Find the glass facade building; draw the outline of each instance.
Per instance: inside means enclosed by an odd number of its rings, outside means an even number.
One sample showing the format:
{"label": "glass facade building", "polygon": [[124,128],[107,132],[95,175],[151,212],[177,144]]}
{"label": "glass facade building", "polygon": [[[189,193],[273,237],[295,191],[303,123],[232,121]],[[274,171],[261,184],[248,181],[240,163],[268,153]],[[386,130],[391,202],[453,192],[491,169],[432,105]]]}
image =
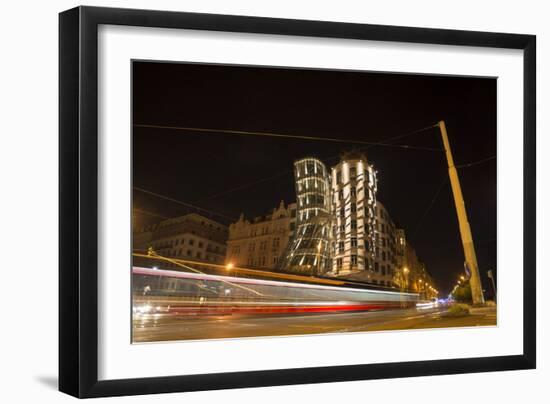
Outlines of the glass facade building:
{"label": "glass facade building", "polygon": [[294,235],[287,248],[280,266],[286,270],[314,275],[320,275],[330,270],[332,266],[331,257],[332,238],[331,229],[333,218],[331,210],[331,190],[328,170],[322,161],[313,157],[305,157],[294,162],[294,172],[297,209],[296,228]]}

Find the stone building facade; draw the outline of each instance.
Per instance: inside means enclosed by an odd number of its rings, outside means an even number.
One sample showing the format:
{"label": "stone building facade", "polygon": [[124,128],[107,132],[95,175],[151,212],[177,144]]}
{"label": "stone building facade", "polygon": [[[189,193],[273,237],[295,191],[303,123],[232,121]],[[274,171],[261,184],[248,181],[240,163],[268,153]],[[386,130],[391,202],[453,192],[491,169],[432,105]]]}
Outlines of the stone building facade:
{"label": "stone building facade", "polygon": [[271,213],[267,215],[248,220],[242,214],[237,222],[233,223],[229,226],[229,233],[225,263],[238,267],[255,268],[273,270],[277,268],[280,258],[294,233],[296,226],[296,203],[286,205],[282,200],[278,207],[273,209]]}
{"label": "stone building facade", "polygon": [[[133,237],[133,250],[137,252],[146,252],[148,248],[152,248],[158,255],[171,258],[217,264],[223,264],[226,253],[226,244],[228,237],[228,228],[224,225],[197,213],[192,213],[181,216],[164,220],[156,224],[135,231]],[[172,264],[166,263],[164,267],[172,267]]]}

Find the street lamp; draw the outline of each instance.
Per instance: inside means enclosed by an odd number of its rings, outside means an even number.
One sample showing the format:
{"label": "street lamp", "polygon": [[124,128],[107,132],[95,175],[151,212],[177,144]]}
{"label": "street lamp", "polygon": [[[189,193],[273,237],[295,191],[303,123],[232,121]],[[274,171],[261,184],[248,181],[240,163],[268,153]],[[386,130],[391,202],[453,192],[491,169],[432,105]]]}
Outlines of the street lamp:
{"label": "street lamp", "polygon": [[230,262],[230,264],[229,262],[226,266],[226,270],[228,270],[228,271],[234,268],[234,264]]}

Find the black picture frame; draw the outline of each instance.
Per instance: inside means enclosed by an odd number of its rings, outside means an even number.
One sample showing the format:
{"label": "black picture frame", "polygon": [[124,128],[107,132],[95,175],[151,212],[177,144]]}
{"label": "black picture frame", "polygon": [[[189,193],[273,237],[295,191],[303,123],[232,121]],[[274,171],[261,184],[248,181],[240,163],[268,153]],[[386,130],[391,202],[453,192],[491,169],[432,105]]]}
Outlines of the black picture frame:
{"label": "black picture frame", "polygon": [[[59,390],[80,398],[283,385],[495,371],[535,368],[536,364],[536,153],[535,123],[536,119],[536,36],[528,35],[418,28],[271,18],[109,8],[79,7],[60,13],[59,20],[59,248]],[[98,378],[98,139],[98,28],[100,24],[201,30],[382,41],[518,49],[523,50],[524,69],[523,118],[524,231],[523,242],[523,355],[505,356],[289,369],[99,381]]]}

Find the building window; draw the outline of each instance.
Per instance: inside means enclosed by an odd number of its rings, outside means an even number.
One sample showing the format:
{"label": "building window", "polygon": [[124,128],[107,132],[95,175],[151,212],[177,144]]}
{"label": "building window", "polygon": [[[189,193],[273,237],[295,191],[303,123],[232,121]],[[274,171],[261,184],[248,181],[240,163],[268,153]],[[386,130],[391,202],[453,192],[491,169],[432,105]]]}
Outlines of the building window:
{"label": "building window", "polygon": [[336,173],[336,181],[339,185],[342,181],[342,178],[341,173],[342,172],[338,171]]}
{"label": "building window", "polygon": [[342,188],[338,193],[338,196],[339,200],[343,200],[344,198],[344,193]]}
{"label": "building window", "polygon": [[345,209],[346,208],[342,207],[340,209],[340,215],[341,217],[345,217]]}
{"label": "building window", "polygon": [[352,202],[354,203],[351,203],[351,212],[355,213],[356,211],[356,203]]}
{"label": "building window", "polygon": [[343,253],[344,251],[344,243],[345,242],[341,241],[338,243],[338,247],[339,253]]}
{"label": "building window", "polygon": [[198,247],[201,248],[203,247],[203,242],[199,241],[198,243]]}
{"label": "building window", "polygon": [[356,167],[350,167],[350,178],[355,178],[356,176],[357,171]]}
{"label": "building window", "polygon": [[356,230],[357,228],[357,221],[355,220],[351,220],[351,228],[352,230]]}
{"label": "building window", "polygon": [[189,239],[189,245],[194,245],[194,239]]}
{"label": "building window", "polygon": [[337,266],[337,269],[341,269],[342,267],[342,262],[343,262],[342,258],[337,258],[336,262]]}
{"label": "building window", "polygon": [[357,264],[357,255],[351,255],[351,264],[352,266],[356,266]]}
{"label": "building window", "polygon": [[379,270],[379,264],[380,263],[376,262],[374,264],[375,273],[376,271],[378,274]]}
{"label": "building window", "polygon": [[357,247],[357,239],[356,237],[352,237],[351,240],[351,247]]}
{"label": "building window", "polygon": [[196,255],[197,258],[200,259],[202,258],[201,252],[197,252]]}
{"label": "building window", "polygon": [[350,192],[351,196],[354,197],[356,196],[356,187],[351,187]]}

